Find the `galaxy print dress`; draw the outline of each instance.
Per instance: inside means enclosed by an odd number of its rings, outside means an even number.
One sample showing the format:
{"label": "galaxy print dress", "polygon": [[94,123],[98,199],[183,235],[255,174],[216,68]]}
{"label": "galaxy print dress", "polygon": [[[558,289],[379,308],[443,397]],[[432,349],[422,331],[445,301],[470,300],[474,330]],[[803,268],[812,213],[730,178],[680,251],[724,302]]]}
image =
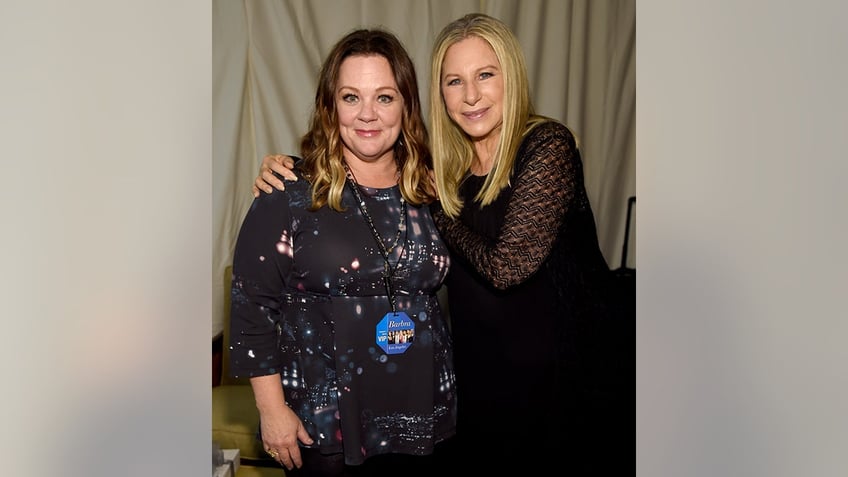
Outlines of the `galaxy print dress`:
{"label": "galaxy print dress", "polygon": [[[254,201],[242,225],[234,253],[231,318],[231,369],[236,377],[252,377],[280,373],[286,402],[298,414],[321,453],[344,453],[346,464],[361,464],[367,457],[384,453],[429,454],[436,443],[454,435],[456,419],[455,389],[450,336],[435,293],[446,277],[450,264],[448,252],[438,235],[428,208],[407,205],[405,228],[390,256],[397,311],[407,315],[387,315],[391,309],[383,279],[384,259],[347,183],[343,195],[344,213],[325,208],[310,213],[311,190],[308,180],[287,181],[285,190],[262,195]],[[358,186],[371,217],[385,244],[390,244],[399,230],[401,211],[399,187],[380,189]]]}

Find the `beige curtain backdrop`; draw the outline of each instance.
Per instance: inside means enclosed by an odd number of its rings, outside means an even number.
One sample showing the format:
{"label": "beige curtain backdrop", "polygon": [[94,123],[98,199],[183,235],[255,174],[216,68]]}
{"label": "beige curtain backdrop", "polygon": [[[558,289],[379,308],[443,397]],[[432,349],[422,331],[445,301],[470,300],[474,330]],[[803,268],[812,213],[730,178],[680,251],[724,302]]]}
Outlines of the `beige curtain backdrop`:
{"label": "beige curtain backdrop", "polygon": [[[524,48],[536,111],[563,121],[577,134],[583,151],[587,189],[595,214],[602,249],[612,269],[620,266],[628,197],[635,195],[635,0],[429,0],[213,0],[213,285],[212,336],[223,330],[224,269],[229,265],[240,224],[252,200],[251,186],[263,156],[272,152],[298,154],[299,137],[305,132],[321,62],[334,42],[355,27],[383,26],[397,34],[415,61],[424,107],[427,103],[430,48],[437,34],[448,22],[470,12],[483,12],[499,18],[512,28]],[[635,268],[633,223],[627,265]]]}

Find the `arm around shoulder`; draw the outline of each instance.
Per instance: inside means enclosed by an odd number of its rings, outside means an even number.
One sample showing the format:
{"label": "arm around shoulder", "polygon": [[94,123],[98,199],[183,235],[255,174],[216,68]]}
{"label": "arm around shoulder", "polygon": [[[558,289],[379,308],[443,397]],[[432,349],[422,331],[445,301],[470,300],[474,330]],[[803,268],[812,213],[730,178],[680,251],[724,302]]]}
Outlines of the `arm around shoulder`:
{"label": "arm around shoulder", "polygon": [[274,189],[285,190],[285,184],[275,173],[287,180],[298,181],[297,175],[293,172],[294,165],[294,161],[291,156],[279,154],[269,154],[263,158],[259,173],[254,182],[253,189],[253,193],[254,197],[258,197],[260,192],[271,193]]}

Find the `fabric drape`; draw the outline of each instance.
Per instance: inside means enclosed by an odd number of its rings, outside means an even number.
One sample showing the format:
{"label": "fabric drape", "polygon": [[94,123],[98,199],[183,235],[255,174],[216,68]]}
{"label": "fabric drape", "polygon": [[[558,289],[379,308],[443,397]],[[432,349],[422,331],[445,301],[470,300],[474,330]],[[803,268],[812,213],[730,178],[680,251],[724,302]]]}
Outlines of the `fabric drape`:
{"label": "fabric drape", "polygon": [[[447,23],[469,12],[481,12],[497,17],[512,28],[524,49],[536,112],[564,121],[578,138],[583,155],[586,187],[596,218],[601,249],[611,267],[619,264],[626,218],[627,198],[635,194],[635,0],[345,0],[213,0],[213,208],[213,301],[212,336],[223,329],[223,272],[229,264],[241,222],[252,200],[251,185],[265,153],[299,154],[299,138],[306,131],[321,61],[338,38],[354,28],[381,26],[397,34],[416,64],[425,117],[429,114],[427,102],[430,51],[436,35]],[[628,266],[635,268],[635,254],[630,249]]]}

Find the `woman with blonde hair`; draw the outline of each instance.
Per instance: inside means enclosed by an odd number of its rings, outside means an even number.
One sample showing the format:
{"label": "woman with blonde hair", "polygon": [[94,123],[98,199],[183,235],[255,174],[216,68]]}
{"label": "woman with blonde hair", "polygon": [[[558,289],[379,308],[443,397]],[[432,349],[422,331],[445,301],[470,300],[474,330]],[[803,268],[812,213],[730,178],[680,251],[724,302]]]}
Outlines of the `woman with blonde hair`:
{"label": "woman with blonde hair", "polygon": [[[478,446],[489,436],[496,435],[495,452],[565,459],[565,466],[587,472],[600,470],[616,431],[605,426],[599,434],[595,426],[603,425],[617,388],[608,384],[618,365],[603,333],[611,318],[607,305],[610,271],[599,247],[594,217],[584,184],[582,161],[575,136],[561,123],[534,113],[522,48],[506,24],[485,14],[469,14],[447,25],[437,37],[431,58],[430,127],[435,179],[442,209],[433,215],[439,230],[450,249],[455,263],[447,281],[459,394],[457,445],[467,448]],[[514,463],[517,474],[539,459]]]}

